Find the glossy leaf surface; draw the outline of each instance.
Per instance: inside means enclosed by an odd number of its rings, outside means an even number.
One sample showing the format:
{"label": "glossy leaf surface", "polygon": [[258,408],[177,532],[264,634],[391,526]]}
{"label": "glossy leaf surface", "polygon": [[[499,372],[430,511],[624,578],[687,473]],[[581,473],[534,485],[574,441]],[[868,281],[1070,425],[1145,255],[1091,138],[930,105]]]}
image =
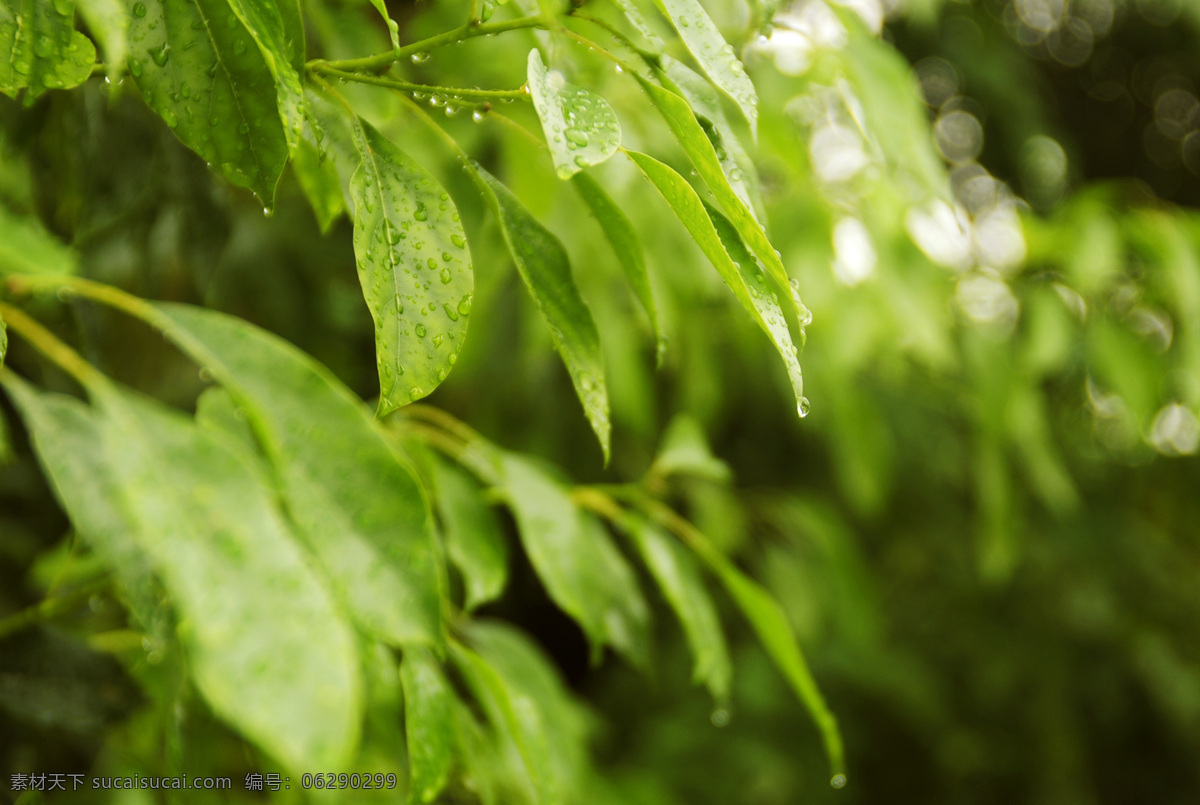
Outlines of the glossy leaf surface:
{"label": "glossy leaf surface", "polygon": [[26,101],[31,101],[48,90],[73,87],[87,79],[95,58],[95,47],[87,37],[74,30],[75,3],[71,0],[0,0],[0,55],[0,92],[15,98],[19,90],[26,89]]}
{"label": "glossy leaf surface", "polygon": [[451,371],[465,340],[474,285],[470,254],[457,209],[437,180],[366,122],[358,121],[353,128],[361,163],[351,182],[355,221],[354,247],[360,282],[375,324],[376,355],[381,391],[378,413],[382,416],[433,391]]}
{"label": "glossy leaf surface", "polygon": [[615,153],[620,144],[621,135],[617,115],[603,98],[583,88],[567,83],[560,73],[549,70],[543,61],[539,49],[533,48],[528,57],[527,84],[559,177],[565,180],[578,173],[582,168],[603,162]]}

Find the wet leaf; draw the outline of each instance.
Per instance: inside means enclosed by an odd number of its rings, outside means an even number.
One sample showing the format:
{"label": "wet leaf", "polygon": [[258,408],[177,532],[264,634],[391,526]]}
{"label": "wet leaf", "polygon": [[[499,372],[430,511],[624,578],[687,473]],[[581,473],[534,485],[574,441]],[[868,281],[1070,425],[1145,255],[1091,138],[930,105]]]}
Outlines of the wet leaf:
{"label": "wet leaf", "polygon": [[670,167],[644,154],[628,151],[630,157],[657,188],[742,305],[770,338],[784,362],[796,397],[799,416],[806,416],[808,403],[803,394],[803,379],[795,348],[778,299],[756,261],[746,250],[732,224],[714,209],[707,207],[687,181]]}
{"label": "wet leaf", "polygon": [[579,509],[562,486],[532,462],[514,454],[505,454],[502,459],[502,492],[512,508],[526,552],[552,600],[581,625],[591,644],[594,660],[598,660],[603,646],[608,643],[635,664],[644,666],[648,661],[649,611],[641,595],[635,575],[600,522]]}
{"label": "wet leaf", "polygon": [[732,46],[728,44],[698,0],[656,0],[670,19],[688,49],[711,81],[736,103],[750,125],[753,136],[757,137],[757,93],[741,62],[737,57]]}
{"label": "wet leaf", "polygon": [[720,705],[728,701],[732,670],[724,635],[713,602],[705,587],[695,558],[678,540],[653,523],[638,515],[630,515],[621,525],[628,531],[638,551],[682,625],[694,659],[693,680],[705,684],[713,697]]}
{"label": "wet leaf", "polygon": [[500,522],[484,498],[482,489],[459,466],[436,456],[432,462],[438,509],[443,527],[443,536],[449,557],[462,573],[465,590],[464,608],[469,611],[496,598],[502,593],[508,578],[508,548]]}
{"label": "wet leaf", "polygon": [[360,119],[353,128],[361,163],[350,184],[354,205],[354,248],[361,285],[375,325],[376,356],[381,392],[378,410],[380,417],[433,391],[451,371],[465,340],[474,285],[470,254],[456,207],[436,179],[371,126]]}
{"label": "wet leaf", "polygon": [[455,711],[456,697],[439,663],[429,651],[420,649],[410,649],[405,651],[400,667],[404,698],[404,714],[410,773],[409,803],[431,803],[447,784],[458,751],[457,728]]}
{"label": "wet leaf", "polygon": [[399,51],[400,45],[398,31],[398,25],[395,21],[391,19],[386,6],[385,0],[371,0],[371,3],[379,13],[386,24],[388,29],[393,49]]}
{"label": "wet leaf", "polygon": [[298,3],[294,0],[225,0],[253,38],[273,78],[279,115],[284,127],[284,134],[290,151],[294,152],[301,140],[302,125],[306,117],[305,96],[302,79],[305,48],[302,20]]}
{"label": "wet leaf", "polygon": [[473,168],[473,174],[481,190],[497,217],[507,245],[521,276],[549,327],[554,345],[564,360],[586,415],[599,441],[607,464],[610,451],[611,428],[607,388],[598,331],[595,322],[574,281],[565,249],[555,236],[543,227],[505,186],[476,164]]}
{"label": "wet leaf", "polygon": [[322,234],[328,233],[334,223],[346,209],[341,182],[333,159],[327,155],[320,152],[308,139],[303,139],[293,153],[291,164],[297,179],[315,215]]}
{"label": "wet leaf", "polygon": [[428,503],[408,465],[395,453],[360,401],[322,366],[286,342],[233,317],[184,305],[160,304],[145,316],[225,387],[242,410],[275,471],[287,509],[340,599],[365,631],[389,645],[436,644],[443,638],[440,614],[441,593]]}
{"label": "wet leaf", "polygon": [[287,62],[286,54],[271,55],[277,64],[271,65],[259,45],[260,39],[225,0],[139,0],[134,5],[129,31],[130,43],[129,70],[149,106],[158,113],[182,141],[234,184],[251,189],[268,208],[273,205],[276,184],[287,158],[289,137],[279,110],[276,75],[280,62]]}
{"label": "wet leaf", "polygon": [[0,92],[15,98],[19,90],[26,89],[25,101],[29,103],[48,90],[76,86],[87,79],[95,59],[95,47],[85,35],[74,30],[75,0],[0,0],[0,55],[0,86]]}
{"label": "wet leaf", "polygon": [[666,344],[661,328],[654,296],[649,280],[642,245],[631,222],[595,179],[585,172],[579,172],[572,179],[576,189],[592,211],[606,236],[630,285],[648,317],[655,337],[657,362],[661,364]]}
{"label": "wet leaf", "polygon": [[620,144],[621,134],[616,114],[603,98],[583,88],[567,83],[560,73],[550,71],[543,62],[540,51],[536,47],[529,52],[527,76],[528,87],[559,177],[567,180],[585,167],[602,163],[615,153]]}

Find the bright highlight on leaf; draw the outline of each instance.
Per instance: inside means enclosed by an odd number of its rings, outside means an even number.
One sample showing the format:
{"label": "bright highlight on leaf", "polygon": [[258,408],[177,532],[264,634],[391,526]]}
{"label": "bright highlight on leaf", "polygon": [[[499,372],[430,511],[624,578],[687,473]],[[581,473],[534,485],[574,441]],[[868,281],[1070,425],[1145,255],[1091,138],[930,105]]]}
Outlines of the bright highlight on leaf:
{"label": "bright highlight on leaf", "polygon": [[450,373],[466,336],[474,285],[470,254],[457,209],[437,180],[370,125],[361,120],[354,123],[355,142],[361,162],[350,183],[355,215],[354,246],[360,281],[375,324],[376,355],[381,392],[378,410],[380,417],[433,391]]}
{"label": "bright highlight on leaf", "polygon": [[528,87],[559,177],[567,180],[585,167],[598,164],[613,156],[620,144],[621,134],[616,114],[604,99],[589,91],[566,82],[559,73],[550,71],[543,62],[540,51],[535,48],[529,52],[527,77]]}

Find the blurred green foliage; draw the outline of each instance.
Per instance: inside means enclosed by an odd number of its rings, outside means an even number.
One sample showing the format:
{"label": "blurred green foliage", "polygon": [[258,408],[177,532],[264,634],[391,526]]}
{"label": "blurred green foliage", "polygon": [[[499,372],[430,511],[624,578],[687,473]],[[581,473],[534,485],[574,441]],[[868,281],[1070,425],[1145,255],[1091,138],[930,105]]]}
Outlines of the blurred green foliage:
{"label": "blurred green foliage", "polygon": [[[543,107],[508,98],[457,104],[428,91],[415,96],[447,134],[561,242],[603,350],[613,448],[606,467],[594,410],[582,417],[583,382],[564,367],[516,248],[456,155],[395,91],[325,76],[356,111],[437,179],[457,205],[474,267],[469,329],[450,373],[425,401],[481,433],[464,462],[489,491],[430,453],[425,420],[400,414],[388,423],[440,507],[450,601],[474,612],[447,658],[417,648],[402,680],[391,652],[363,638],[358,649],[365,709],[359,753],[351,770],[405,772],[448,802],[549,800],[578,784],[575,802],[672,803],[920,802],[1191,803],[1200,798],[1200,299],[1200,145],[1200,6],[1190,0],[939,0],[703,4],[743,62],[758,95],[756,139],[740,96],[706,68],[714,56],[676,34],[653,5],[587,0],[563,24],[614,53],[623,66],[562,32],[514,30],[405,55],[391,79],[438,87],[522,87],[533,45],[573,85],[602,97],[619,118],[623,148],[655,155],[722,209],[735,196],[762,223],[813,316],[800,357],[811,414],[796,418],[796,380],[669,205],[621,153],[580,175],[602,187],[640,240],[652,298],[601,208],[559,175],[541,141]],[[312,113],[328,140],[305,136],[278,185],[273,211],[184,146],[133,85],[135,48],[125,78],[93,3],[80,2],[80,28],[94,35],[109,68],[74,88],[0,99],[0,273],[76,272],[143,298],[205,305],[284,337],[367,401],[380,396],[375,329],[356,271],[348,187],[357,156],[329,101],[310,83]],[[170,622],[131,619],[128,603],[102,592],[35,629],[5,637],[0,657],[0,790],[17,771],[242,775],[282,759],[195,687]],[[591,612],[591,585],[612,597],[631,579],[629,557],[651,551],[636,533],[597,536],[593,562],[520,548],[532,520],[562,515],[570,487],[666,502],[779,602],[844,733],[848,785],[833,790],[819,732],[728,593],[713,595],[726,636],[680,629],[670,612],[687,606],[652,561],[637,565],[640,588],[606,612]],[[34,455],[13,395],[0,404],[0,608],[11,614],[97,577],[97,551],[75,536]],[[5,293],[115,381],[189,412],[213,378],[140,321],[70,294],[27,294],[10,285]],[[402,46],[492,14],[491,22],[563,9],[524,2],[375,3],[304,0],[308,59],[352,59],[391,52],[390,21]],[[694,111],[729,183],[710,197],[687,148],[635,78],[657,64]],[[455,723],[460,755],[450,772],[407,749],[402,709]],[[73,380],[34,351],[10,321],[6,366],[46,390],[76,393]],[[700,671],[704,640],[727,640],[733,684],[725,701],[719,659]],[[502,735],[546,735],[538,718],[554,723],[563,744],[518,745]],[[535,500],[504,489],[511,474],[535,476]],[[533,715],[509,708],[503,690],[540,702]],[[565,561],[564,588],[542,581],[554,560]],[[599,521],[559,524],[574,539]]]}

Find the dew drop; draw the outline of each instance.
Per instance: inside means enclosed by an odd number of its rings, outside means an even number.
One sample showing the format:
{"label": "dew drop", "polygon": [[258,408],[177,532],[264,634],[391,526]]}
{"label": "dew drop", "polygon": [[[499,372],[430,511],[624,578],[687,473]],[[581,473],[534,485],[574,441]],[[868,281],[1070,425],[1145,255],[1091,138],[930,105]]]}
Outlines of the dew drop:
{"label": "dew drop", "polygon": [[147,6],[142,2],[136,2],[133,7],[133,14],[139,18],[144,18],[147,13]]}
{"label": "dew drop", "polygon": [[451,272],[448,268],[441,270],[440,277],[442,284],[449,284],[453,281],[453,277]]}
{"label": "dew drop", "polygon": [[413,216],[415,220],[423,222],[428,220],[428,214],[424,205],[419,205]]}
{"label": "dew drop", "polygon": [[143,72],[143,65],[141,61],[137,59],[129,59],[129,69],[131,74],[136,78],[142,77]]}
{"label": "dew drop", "polygon": [[727,726],[729,724],[731,717],[730,712],[724,708],[718,708],[712,712],[710,719],[712,724],[719,728]]}
{"label": "dew drop", "polygon": [[424,325],[418,323],[415,328],[416,335],[420,338],[424,338],[427,334],[427,330]]}
{"label": "dew drop", "polygon": [[165,43],[159,47],[147,49],[147,52],[157,66],[161,67],[165,66],[169,58],[170,49],[170,45]]}
{"label": "dew drop", "polygon": [[475,110],[472,114],[472,120],[476,123],[482,123],[486,115],[480,110]]}
{"label": "dew drop", "polygon": [[847,782],[846,774],[837,774],[831,779],[830,784],[833,788],[838,789],[844,788]]}
{"label": "dew drop", "polygon": [[458,312],[463,315],[468,315],[471,309],[472,299],[472,295],[467,293],[459,302],[457,306]]}
{"label": "dew drop", "polygon": [[448,317],[451,321],[459,321],[459,314],[448,303],[444,303],[442,307],[444,311]]}
{"label": "dew drop", "polygon": [[800,418],[804,418],[809,414],[811,407],[809,400],[805,397],[802,396],[799,400],[797,410]]}
{"label": "dew drop", "polygon": [[466,244],[466,240],[464,236],[456,234],[451,235],[451,240],[454,245],[459,248],[464,248]]}
{"label": "dew drop", "polygon": [[430,55],[428,51],[419,51],[411,54],[410,59],[412,63],[417,64],[423,63],[429,59]]}

